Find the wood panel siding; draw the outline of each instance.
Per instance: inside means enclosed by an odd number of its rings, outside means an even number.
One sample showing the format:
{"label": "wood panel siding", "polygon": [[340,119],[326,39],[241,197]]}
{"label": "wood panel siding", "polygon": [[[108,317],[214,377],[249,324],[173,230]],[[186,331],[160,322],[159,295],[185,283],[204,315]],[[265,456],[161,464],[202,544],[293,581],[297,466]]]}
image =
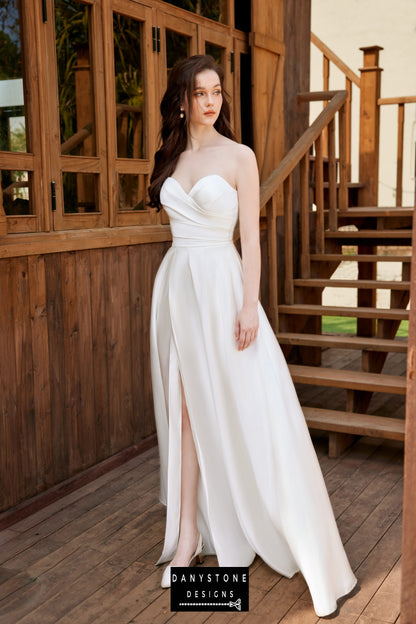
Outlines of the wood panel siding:
{"label": "wood panel siding", "polygon": [[250,35],[250,41],[252,57],[252,76],[253,128],[253,141],[259,167],[261,181],[264,181],[275,168],[284,154],[283,85],[285,48],[284,43],[284,12],[282,0],[252,0],[252,31]]}
{"label": "wood panel siding", "polygon": [[169,243],[155,243],[93,250],[85,250],[0,260],[0,380],[0,428],[2,443],[0,458],[0,510],[5,510],[121,450],[135,444],[155,431],[153,416],[150,379],[149,346],[150,301],[154,276]]}

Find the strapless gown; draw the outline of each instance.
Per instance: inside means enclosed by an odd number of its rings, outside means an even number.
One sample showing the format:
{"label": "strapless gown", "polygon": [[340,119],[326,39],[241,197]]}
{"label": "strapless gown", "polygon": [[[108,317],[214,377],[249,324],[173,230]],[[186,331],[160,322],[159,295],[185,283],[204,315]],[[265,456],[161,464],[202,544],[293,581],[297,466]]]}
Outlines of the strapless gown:
{"label": "strapless gown", "polygon": [[243,280],[241,258],[233,243],[233,232],[238,216],[238,193],[220,176],[215,174],[202,177],[187,194],[172,176],[166,179],[161,190],[161,202],[169,216],[173,241],[160,266],[154,284],[151,314],[151,369],[161,471],[160,499],[167,507],[164,547],[157,564],[171,560],[176,550],[179,530],[181,455],[181,377],[200,469],[198,496],[198,525],[203,537],[206,554],[216,554],[220,566],[249,566],[257,553],[270,567],[288,578],[301,571],[308,585],[317,615],[326,615],[335,610],[337,598],[349,593],[356,583],[341,541],[324,481],[299,402],[283,355],[262,306],[258,305],[260,321],[257,339],[246,350],[238,351],[234,335],[235,320],[243,299]]}

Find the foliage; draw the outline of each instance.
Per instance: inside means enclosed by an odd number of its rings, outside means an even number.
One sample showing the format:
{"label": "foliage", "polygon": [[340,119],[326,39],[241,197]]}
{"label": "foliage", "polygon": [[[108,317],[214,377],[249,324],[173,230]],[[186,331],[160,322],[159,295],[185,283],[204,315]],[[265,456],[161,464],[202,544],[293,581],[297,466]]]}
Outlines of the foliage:
{"label": "foliage", "polygon": [[26,152],[26,132],[24,123],[20,122],[18,125],[14,125],[10,134],[10,147],[11,151]]}
{"label": "foliage", "polygon": [[22,63],[20,45],[12,41],[8,33],[0,30],[0,80],[5,80],[22,77]]}
{"label": "foliage", "polygon": [[224,3],[220,0],[169,0],[169,3],[184,9],[195,13],[216,21],[224,21],[224,17],[221,13],[221,7]]}
{"label": "foliage", "polygon": [[77,61],[77,46],[88,44],[88,7],[72,0],[56,0],[55,5],[55,18],[57,63],[59,94],[59,102],[61,129],[61,141],[63,142],[72,136],[77,131],[76,122],[75,79],[73,68]]}
{"label": "foliage", "polygon": [[0,80],[3,80],[22,77],[22,66],[19,16],[17,0],[0,0]]}
{"label": "foliage", "polygon": [[[326,316],[322,316],[322,330],[324,333],[347,334],[356,335],[357,329],[357,322],[356,318],[346,317]],[[407,337],[408,333],[409,325],[408,321],[402,321],[396,335],[398,337]]]}

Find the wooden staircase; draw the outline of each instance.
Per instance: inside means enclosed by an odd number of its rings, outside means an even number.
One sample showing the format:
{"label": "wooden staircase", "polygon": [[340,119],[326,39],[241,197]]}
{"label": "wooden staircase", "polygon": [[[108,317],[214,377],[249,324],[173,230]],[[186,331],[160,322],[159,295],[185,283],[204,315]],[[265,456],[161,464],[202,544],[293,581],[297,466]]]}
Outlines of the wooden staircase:
{"label": "wooden staircase", "polygon": [[[338,456],[359,434],[404,441],[405,427],[404,418],[366,414],[373,394],[406,395],[406,378],[402,375],[384,373],[383,367],[389,353],[401,354],[406,358],[407,340],[396,336],[400,323],[409,318],[410,272],[413,218],[413,207],[385,207],[368,204],[368,198],[377,199],[368,190],[374,183],[374,173],[356,184],[350,180],[350,131],[348,127],[351,90],[344,92],[327,91],[299,94],[299,102],[322,100],[327,102],[322,112],[261,187],[261,204],[266,210],[268,242],[268,311],[279,342],[288,361],[294,383],[338,390],[345,395],[345,409],[302,405],[309,427],[329,433],[329,456]],[[347,349],[361,352],[361,371],[321,367],[323,349]],[[324,316],[357,318],[357,335],[322,333],[322,320]],[[357,289],[357,306],[323,305],[322,295],[326,288]],[[377,279],[377,263],[400,262],[402,269],[401,281]],[[272,232],[279,231],[278,213],[285,218],[280,230],[284,237],[285,274],[283,281],[277,273],[278,246]],[[332,275],[344,260],[357,263],[357,279],[341,279]],[[380,289],[390,291],[390,307],[382,308],[376,307],[376,291]],[[339,135],[336,154],[335,127],[336,116]],[[300,182],[294,194],[295,180]]]}
{"label": "wooden staircase", "polygon": [[[409,313],[406,307],[409,300],[410,287],[409,272],[411,255],[388,255],[389,248],[403,246],[406,250],[412,243],[412,224],[413,208],[361,208],[355,207],[346,209],[339,221],[339,228],[353,225],[355,229],[324,230],[325,247],[322,253],[310,255],[310,277],[293,277],[294,302],[279,304],[279,330],[276,334],[288,360],[301,362],[289,366],[295,384],[304,384],[325,387],[335,387],[345,390],[345,411],[303,406],[306,419],[310,428],[329,432],[329,454],[335,457],[351,443],[354,435],[368,435],[397,440],[404,440],[405,423],[403,419],[365,414],[373,393],[382,393],[404,395],[406,391],[406,378],[399,375],[389,375],[381,372],[388,353],[407,353],[407,340],[395,338],[399,322],[408,319]],[[322,305],[323,288],[340,288],[369,290],[390,289],[392,302],[396,301],[396,306],[382,309],[371,306],[346,307]],[[328,277],[344,260],[375,266],[376,262],[401,261],[405,278],[401,281],[385,281],[377,279],[336,279]],[[321,321],[323,316],[352,317],[359,319],[369,319],[377,323],[374,335],[360,336],[321,334]],[[362,351],[362,371],[318,367],[322,349],[353,349]],[[346,245],[358,248],[362,245],[373,250],[371,254],[343,254]],[[316,320],[313,333],[301,330],[312,317]],[[310,293],[315,300],[321,299],[319,303],[304,303]],[[383,245],[383,254],[377,254],[378,245]],[[302,360],[311,360],[311,352],[313,361],[305,365]],[[391,324],[387,329],[383,326],[387,321]],[[338,248],[334,252],[334,242]]]}

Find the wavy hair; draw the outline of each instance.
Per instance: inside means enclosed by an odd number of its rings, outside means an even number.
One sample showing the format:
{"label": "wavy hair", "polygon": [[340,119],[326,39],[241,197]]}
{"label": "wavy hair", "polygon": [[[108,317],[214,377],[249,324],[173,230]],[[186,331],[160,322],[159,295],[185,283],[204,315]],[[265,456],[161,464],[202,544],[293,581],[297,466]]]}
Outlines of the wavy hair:
{"label": "wavy hair", "polygon": [[196,75],[205,70],[213,70],[218,74],[222,88],[223,100],[220,114],[214,125],[218,132],[226,137],[234,140],[230,119],[230,111],[228,96],[223,87],[224,73],[222,69],[210,55],[194,55],[176,63],[169,76],[167,88],[160,105],[160,109],[162,117],[161,140],[161,146],[156,153],[148,191],[150,199],[149,206],[157,208],[158,212],[161,208],[160,193],[163,182],[173,173],[180,155],[185,150],[187,143],[187,137],[189,120],[186,113],[182,119],[180,115],[180,108],[186,100],[190,104],[196,85]]}

